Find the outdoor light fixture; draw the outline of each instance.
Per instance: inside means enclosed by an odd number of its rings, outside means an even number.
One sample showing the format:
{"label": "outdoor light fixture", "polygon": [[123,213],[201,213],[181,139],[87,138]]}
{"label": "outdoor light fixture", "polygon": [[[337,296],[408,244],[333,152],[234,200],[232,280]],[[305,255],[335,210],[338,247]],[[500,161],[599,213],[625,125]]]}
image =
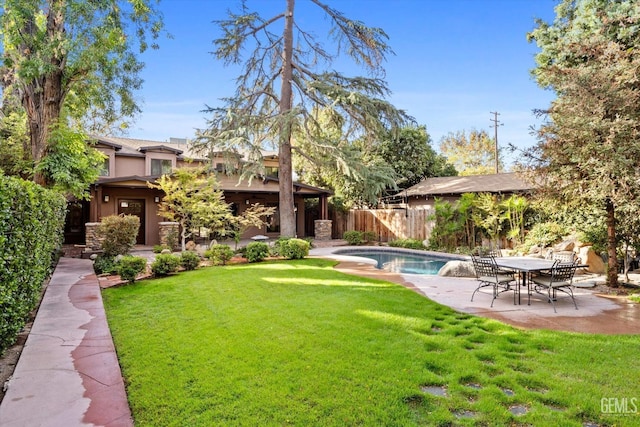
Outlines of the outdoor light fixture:
{"label": "outdoor light fixture", "polygon": [[108,201],[109,203],[109,195],[104,195],[103,198],[103,202],[107,203]]}
{"label": "outdoor light fixture", "polygon": [[154,198],[154,202],[157,203],[161,202],[160,201],[160,197],[159,196],[155,196]]}
{"label": "outdoor light fixture", "polygon": [[246,206],[247,205],[251,204],[250,203],[250,202],[247,198],[245,201]]}

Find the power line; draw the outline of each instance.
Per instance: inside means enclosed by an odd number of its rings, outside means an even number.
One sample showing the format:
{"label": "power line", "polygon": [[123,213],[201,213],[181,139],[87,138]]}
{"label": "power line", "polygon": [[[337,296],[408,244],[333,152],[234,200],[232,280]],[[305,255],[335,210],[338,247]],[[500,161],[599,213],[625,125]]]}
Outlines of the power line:
{"label": "power line", "polygon": [[498,117],[499,113],[497,112],[489,112],[494,115],[494,118],[490,119],[494,124],[494,125],[490,127],[494,127],[494,132],[495,132],[494,136],[495,148],[495,173],[498,174],[499,172],[499,159],[498,155],[499,151],[498,144],[498,126],[502,126],[504,124],[499,122]]}

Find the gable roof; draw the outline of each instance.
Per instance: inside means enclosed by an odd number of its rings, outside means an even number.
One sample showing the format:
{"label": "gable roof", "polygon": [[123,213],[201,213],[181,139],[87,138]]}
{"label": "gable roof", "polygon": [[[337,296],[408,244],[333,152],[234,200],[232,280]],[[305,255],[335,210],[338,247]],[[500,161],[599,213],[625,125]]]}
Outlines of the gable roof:
{"label": "gable roof", "polygon": [[480,193],[484,192],[495,193],[504,193],[527,192],[532,190],[534,186],[526,181],[515,173],[504,173],[500,174],[427,178],[406,190],[406,196],[413,196],[457,195],[465,193]]}

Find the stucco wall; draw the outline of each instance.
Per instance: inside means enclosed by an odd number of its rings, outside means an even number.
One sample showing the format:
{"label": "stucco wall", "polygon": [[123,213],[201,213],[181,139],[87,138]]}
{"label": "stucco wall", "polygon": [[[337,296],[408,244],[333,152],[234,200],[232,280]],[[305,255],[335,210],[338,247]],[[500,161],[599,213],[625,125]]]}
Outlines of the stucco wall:
{"label": "stucco wall", "polygon": [[116,155],[115,177],[119,177],[132,176],[136,175],[141,176],[145,175],[145,159],[137,157],[117,156]]}

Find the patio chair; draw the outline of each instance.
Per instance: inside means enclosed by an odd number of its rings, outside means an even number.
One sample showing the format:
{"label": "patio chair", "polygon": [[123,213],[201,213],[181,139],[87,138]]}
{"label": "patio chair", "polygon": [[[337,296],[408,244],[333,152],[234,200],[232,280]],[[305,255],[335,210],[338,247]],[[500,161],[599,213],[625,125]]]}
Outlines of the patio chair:
{"label": "patio chair", "polygon": [[[477,253],[480,257],[484,257],[495,258],[502,257],[502,251],[499,249],[491,249],[487,250],[479,249],[481,250]],[[500,271],[500,274],[507,275],[512,275],[516,273],[515,271],[499,267]]]}
{"label": "patio chair", "polygon": [[[511,290],[510,283],[515,281],[514,276],[510,274],[505,274],[497,265],[493,257],[483,257],[472,255],[472,259],[477,279],[479,283],[472,295],[471,300],[472,302],[476,292],[482,288],[491,286],[493,291],[493,298],[491,304],[491,308],[494,301],[500,293]],[[516,291],[514,288],[514,305],[516,302]]]}
{"label": "patio chair", "polygon": [[[572,251],[568,251],[554,252],[552,250],[547,258],[551,260],[556,261],[561,264],[572,264],[576,262],[577,258],[576,254]],[[535,275],[547,276],[551,276],[551,270],[543,270]]]}
{"label": "patio chair", "polygon": [[553,252],[552,256],[552,260],[557,261],[564,264],[569,263],[574,263],[576,259],[576,254],[572,251],[563,251],[561,252]]}
{"label": "patio chair", "polygon": [[549,303],[552,303],[555,312],[557,313],[555,302],[557,298],[557,291],[561,291],[570,296],[574,304],[576,311],[578,308],[572,290],[573,285],[572,280],[578,264],[572,263],[561,263],[560,260],[556,260],[549,274],[542,274],[531,278],[535,291],[542,294],[541,290],[545,291]]}

